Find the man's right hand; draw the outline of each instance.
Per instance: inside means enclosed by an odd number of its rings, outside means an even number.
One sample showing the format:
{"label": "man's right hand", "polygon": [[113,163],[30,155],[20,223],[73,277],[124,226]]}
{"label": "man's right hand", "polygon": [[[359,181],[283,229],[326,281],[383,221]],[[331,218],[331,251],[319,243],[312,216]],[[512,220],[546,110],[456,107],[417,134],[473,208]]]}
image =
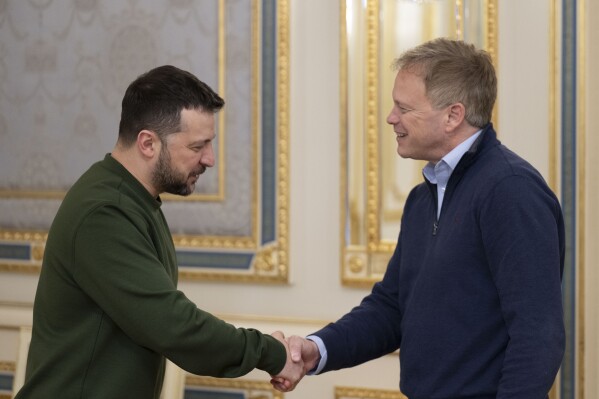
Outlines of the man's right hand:
{"label": "man's right hand", "polygon": [[312,341],[299,336],[294,335],[286,339],[288,346],[292,362],[298,366],[302,366],[303,370],[302,377],[294,381],[278,376],[272,378],[271,383],[274,388],[282,392],[287,392],[292,391],[304,375],[317,366],[320,359],[320,353],[317,345]]}

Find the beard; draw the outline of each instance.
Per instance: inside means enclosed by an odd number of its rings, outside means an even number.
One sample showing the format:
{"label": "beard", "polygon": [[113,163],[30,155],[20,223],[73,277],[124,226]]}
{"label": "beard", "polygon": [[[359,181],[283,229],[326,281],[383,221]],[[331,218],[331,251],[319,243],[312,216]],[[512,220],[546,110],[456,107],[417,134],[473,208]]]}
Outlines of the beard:
{"label": "beard", "polygon": [[160,152],[158,161],[152,176],[152,180],[154,187],[156,187],[159,193],[163,193],[164,192],[177,195],[186,196],[190,195],[195,190],[195,180],[193,183],[189,183],[189,179],[194,176],[198,176],[206,169],[201,167],[200,169],[191,173],[190,175],[186,175],[175,170],[171,165],[171,157],[164,144]]}

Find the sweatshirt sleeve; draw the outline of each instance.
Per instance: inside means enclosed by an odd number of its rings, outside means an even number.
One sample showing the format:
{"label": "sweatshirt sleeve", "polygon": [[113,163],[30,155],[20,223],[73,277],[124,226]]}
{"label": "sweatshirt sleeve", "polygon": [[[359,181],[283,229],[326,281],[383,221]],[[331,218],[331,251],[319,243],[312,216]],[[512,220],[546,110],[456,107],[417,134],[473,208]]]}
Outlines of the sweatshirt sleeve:
{"label": "sweatshirt sleeve", "polygon": [[398,304],[398,287],[400,246],[399,242],[389,263],[383,280],[375,284],[370,294],[364,298],[360,304],[334,323],[328,325],[313,334],[322,340],[327,351],[327,362],[321,372],[341,369],[355,366],[389,353],[399,348],[401,314]]}
{"label": "sweatshirt sleeve", "polygon": [[552,385],[564,353],[565,337],[561,296],[561,276],[564,253],[563,220],[559,204],[545,184],[540,181],[540,177],[520,176],[509,176],[498,183],[485,202],[481,210],[480,221],[482,235],[492,275],[499,296],[501,309],[508,331],[509,336],[497,398],[544,398]]}
{"label": "sweatshirt sleeve", "polygon": [[103,206],[88,215],[78,229],[73,247],[74,275],[76,282],[98,305],[101,310],[129,337],[139,345],[161,354],[191,373],[219,377],[237,377],[257,368],[276,376],[283,368],[286,360],[286,352],[284,346],[274,338],[253,329],[237,328],[200,309],[177,288],[158,257],[146,223],[114,206]]}

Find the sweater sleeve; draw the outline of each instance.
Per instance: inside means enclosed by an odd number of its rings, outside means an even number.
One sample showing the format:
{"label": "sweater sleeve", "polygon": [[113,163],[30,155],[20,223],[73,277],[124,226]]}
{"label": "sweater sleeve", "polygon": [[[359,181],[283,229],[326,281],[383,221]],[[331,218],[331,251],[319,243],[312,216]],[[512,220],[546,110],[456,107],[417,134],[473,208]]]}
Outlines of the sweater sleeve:
{"label": "sweater sleeve", "polygon": [[498,183],[486,200],[481,210],[480,227],[491,271],[499,296],[501,309],[508,330],[509,340],[506,350],[497,398],[545,398],[554,380],[563,356],[565,341],[561,296],[561,276],[564,252],[563,221],[559,203],[539,177],[521,176],[509,176]]}
{"label": "sweater sleeve", "polygon": [[383,280],[375,284],[370,294],[364,298],[360,304],[337,321],[312,334],[321,338],[326,348],[328,358],[322,372],[352,367],[382,356],[399,348],[401,314],[398,304],[398,287],[400,246],[399,242],[389,263]]}
{"label": "sweater sleeve", "polygon": [[76,282],[98,305],[102,312],[106,315],[131,339],[139,345],[163,355],[184,369],[195,374],[223,377],[239,377],[257,367],[273,375],[281,371],[286,361],[286,352],[284,346],[272,337],[251,329],[237,328],[200,309],[177,289],[157,255],[157,251],[147,231],[148,227],[139,218],[113,206],[103,206],[88,215],[78,229],[73,247],[74,273]]}

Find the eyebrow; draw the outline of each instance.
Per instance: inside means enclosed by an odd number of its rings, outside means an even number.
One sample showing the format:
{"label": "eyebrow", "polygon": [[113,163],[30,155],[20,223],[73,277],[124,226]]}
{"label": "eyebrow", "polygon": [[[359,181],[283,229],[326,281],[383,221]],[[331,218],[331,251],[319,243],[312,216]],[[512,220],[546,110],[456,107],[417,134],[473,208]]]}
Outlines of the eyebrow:
{"label": "eyebrow", "polygon": [[413,107],[404,101],[394,99],[393,101],[396,106],[403,108],[411,108]]}
{"label": "eyebrow", "polygon": [[192,141],[190,144],[191,146],[203,144],[206,144],[215,140],[216,139],[216,135],[215,134],[212,138],[201,140]]}
{"label": "eyebrow", "polygon": [[213,140],[207,140],[200,140],[194,141],[190,143],[189,142],[189,146],[194,147],[192,146],[204,145]]}

